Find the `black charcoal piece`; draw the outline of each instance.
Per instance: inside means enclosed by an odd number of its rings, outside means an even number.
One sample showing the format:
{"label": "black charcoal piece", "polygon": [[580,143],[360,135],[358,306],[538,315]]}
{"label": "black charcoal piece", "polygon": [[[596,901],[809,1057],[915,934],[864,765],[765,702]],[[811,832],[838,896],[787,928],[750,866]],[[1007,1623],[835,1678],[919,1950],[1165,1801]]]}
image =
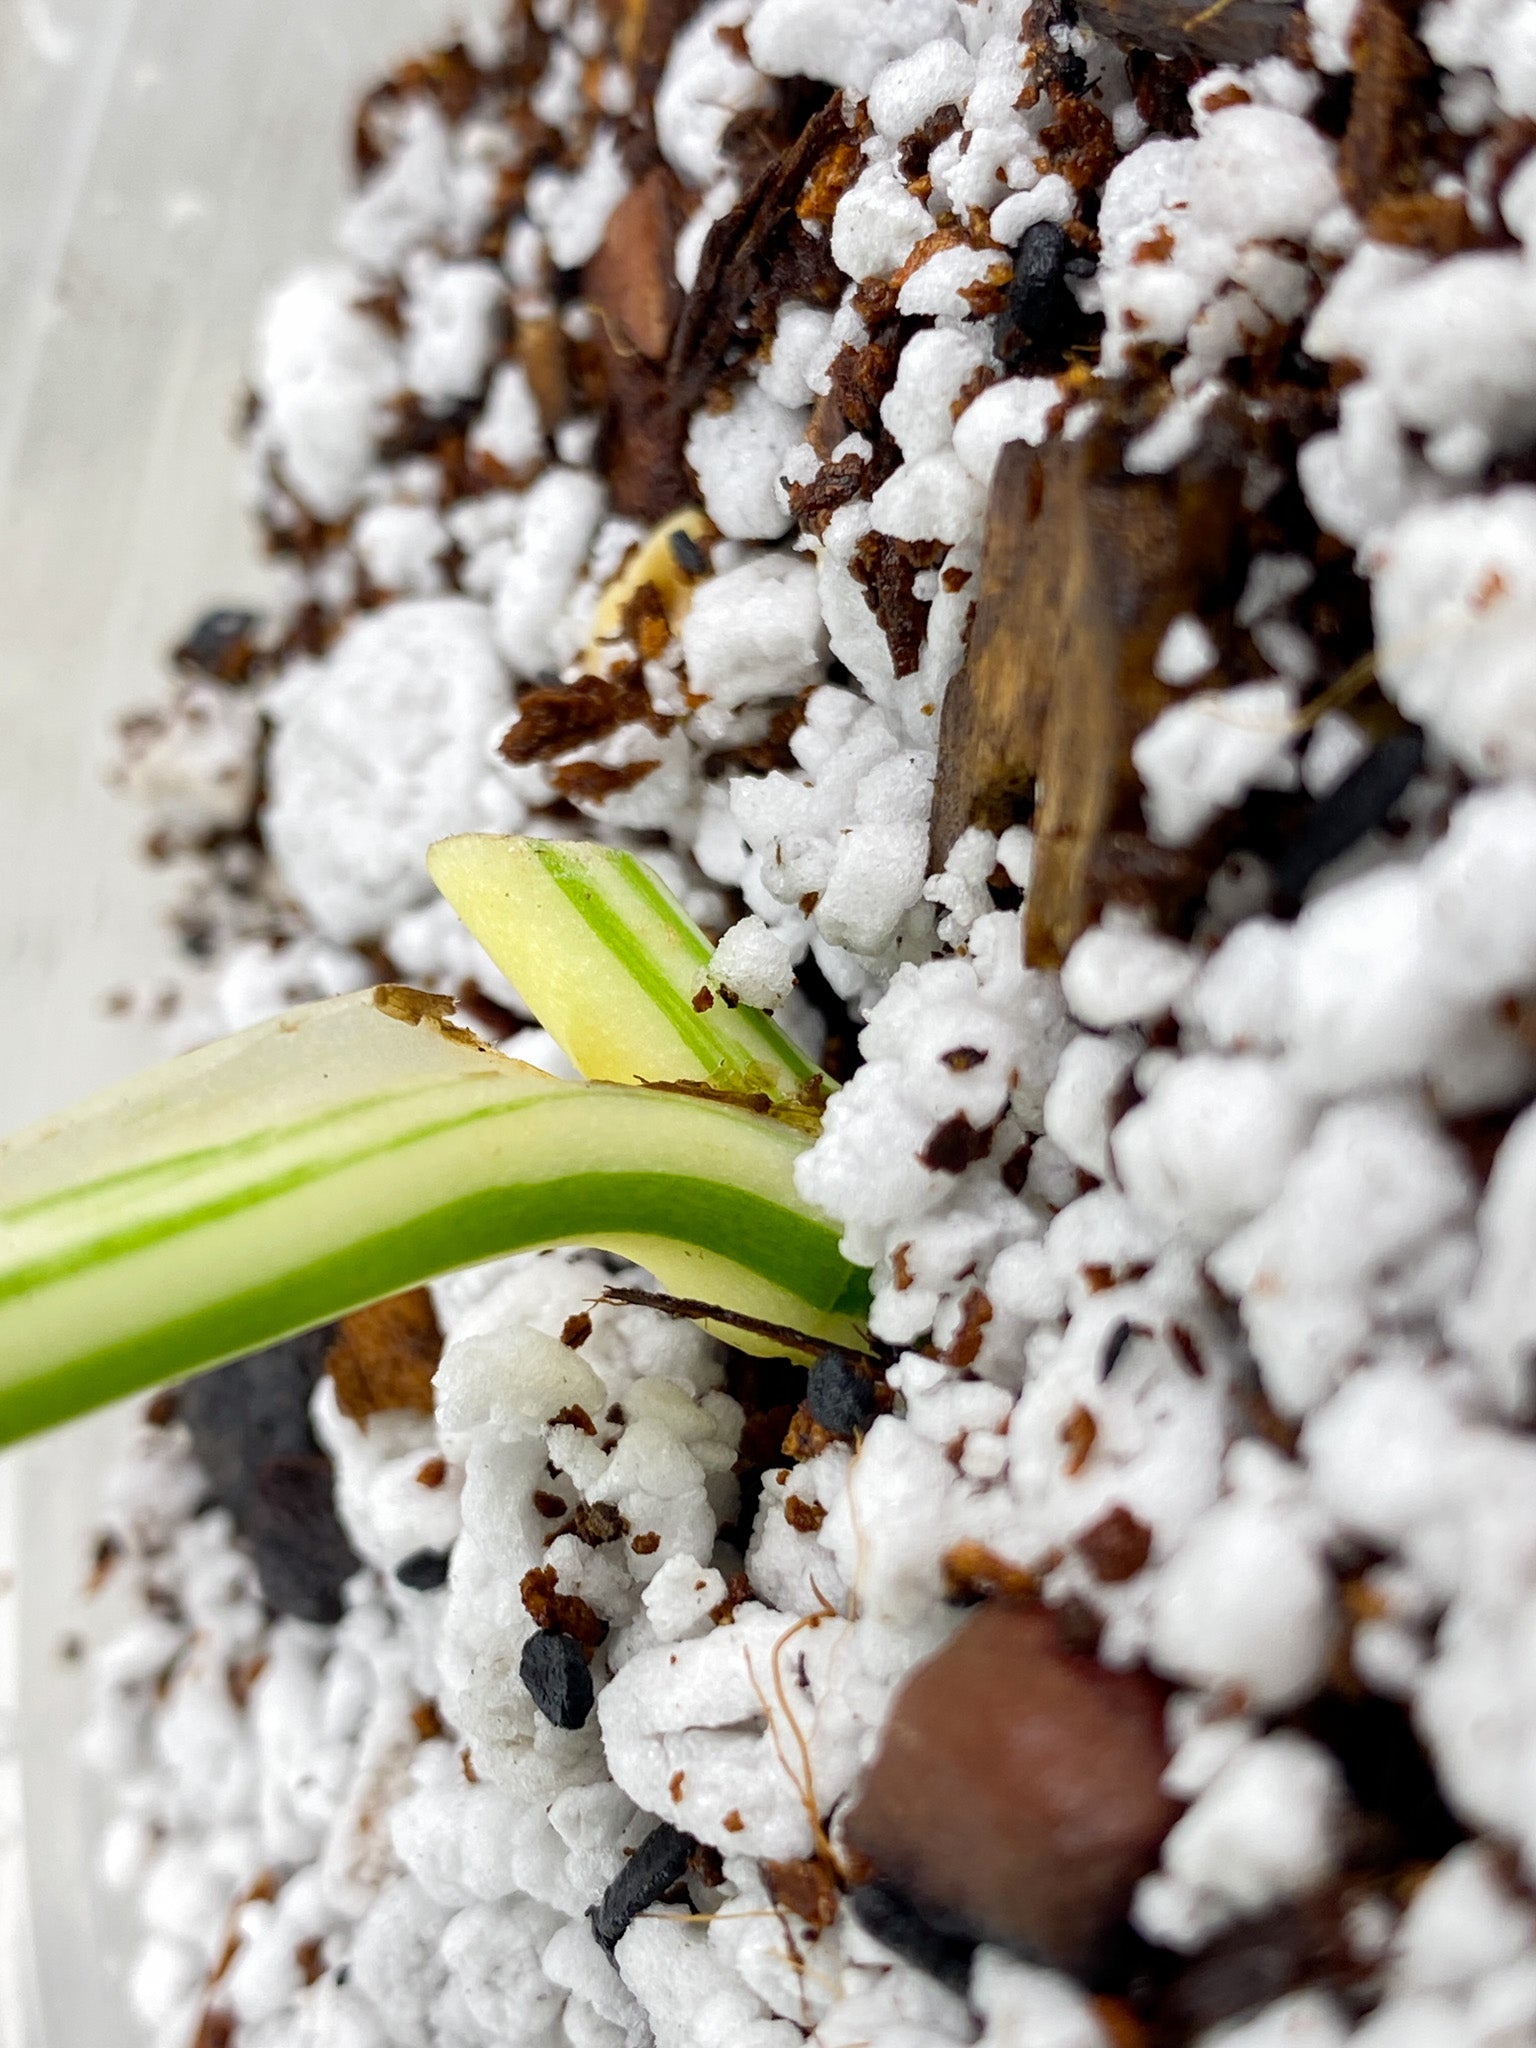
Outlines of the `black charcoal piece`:
{"label": "black charcoal piece", "polygon": [[637,1915],[664,1896],[686,1873],[689,1857],[695,1845],[692,1838],[664,1822],[647,1835],[608,1887],[598,1905],[590,1911],[596,1939],[609,1955]]}
{"label": "black charcoal piece", "polygon": [[1280,856],[1275,869],[1276,906],[1293,910],[1313,878],[1385,819],[1423,764],[1424,738],[1417,729],[1393,735],[1381,743],[1308,812],[1296,837]]}
{"label": "black charcoal piece", "polygon": [[807,1388],[807,1402],[813,1419],[832,1434],[853,1435],[867,1428],[879,1410],[874,1382],[842,1353],[827,1351],[818,1358],[810,1373]]}
{"label": "black charcoal piece", "polygon": [[228,1510],[240,1528],[245,1526],[257,1470],[270,1457],[315,1454],[319,1448],[309,1422],[309,1400],[335,1332],[331,1325],[293,1338],[186,1381],[177,1389],[177,1413],[191,1434],[193,1451],[207,1478],[212,1501]]}
{"label": "black charcoal piece", "polygon": [[853,1913],[864,1929],[888,1949],[962,1995],[967,1988],[975,1940],[955,1927],[940,1923],[922,1913],[902,1892],[880,1880],[857,1887],[849,1897]]}
{"label": "black charcoal piece", "polygon": [[395,1567],[394,1576],[399,1583],[411,1590],[425,1592],[436,1590],[447,1581],[450,1559],[450,1552],[428,1548],[422,1548],[410,1554]]}
{"label": "black charcoal piece", "polygon": [[333,1510],[332,1469],[324,1454],[313,1452],[267,1458],[256,1471],[244,1528],[252,1550],[264,1599],[274,1611],[307,1621],[330,1624],[342,1618],[341,1586],[360,1567]]}
{"label": "black charcoal piece", "polygon": [[552,1724],[569,1730],[583,1727],[594,1706],[594,1686],[581,1644],[574,1637],[557,1631],[539,1631],[525,1644],[520,1663],[520,1676],[536,1707]]}
{"label": "black charcoal piece", "polygon": [[1059,225],[1041,220],[1025,230],[1016,251],[1014,269],[1005,304],[996,322],[995,344],[1004,366],[1011,369],[1037,360],[1059,356],[1077,335],[1082,319],[1067,282],[1072,249]]}
{"label": "black charcoal piece", "polygon": [[1108,1379],[1113,1372],[1126,1346],[1134,1333],[1133,1326],[1128,1320],[1120,1319],[1110,1330],[1104,1343],[1099,1362],[1098,1376],[1101,1381]]}

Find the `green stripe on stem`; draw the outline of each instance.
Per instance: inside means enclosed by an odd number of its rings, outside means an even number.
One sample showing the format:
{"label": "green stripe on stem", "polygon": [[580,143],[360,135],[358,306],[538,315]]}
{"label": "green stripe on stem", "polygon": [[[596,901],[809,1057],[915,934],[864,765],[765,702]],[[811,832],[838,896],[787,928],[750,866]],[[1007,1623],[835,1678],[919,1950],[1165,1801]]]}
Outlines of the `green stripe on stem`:
{"label": "green stripe on stem", "polygon": [[243,1352],[461,1265],[536,1246],[587,1243],[645,1264],[669,1287],[828,1341],[858,1341],[868,1278],[840,1255],[835,1228],[797,1197],[792,1170],[805,1139],[784,1124],[709,1100],[630,1088],[555,1082],[443,1027],[432,999],[379,990],[312,1006],[160,1068],[0,1147],[0,1440],[7,1440],[134,1390]]}

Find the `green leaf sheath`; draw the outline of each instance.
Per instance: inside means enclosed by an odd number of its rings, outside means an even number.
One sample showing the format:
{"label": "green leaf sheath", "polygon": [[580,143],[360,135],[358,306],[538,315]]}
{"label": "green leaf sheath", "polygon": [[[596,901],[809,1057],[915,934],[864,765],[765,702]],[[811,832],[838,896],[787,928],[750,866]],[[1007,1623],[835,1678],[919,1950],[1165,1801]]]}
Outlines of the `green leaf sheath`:
{"label": "green leaf sheath", "polygon": [[633,855],[590,843],[471,834],[440,841],[429,851],[428,866],[439,889],[540,1021],[587,1078],[625,1082],[643,1079],[707,1082],[724,1089],[764,1091],[791,1101],[819,1074],[813,1063],[764,1012],[715,998],[702,1010],[694,1007],[713,957],[709,942],[653,871]]}
{"label": "green leaf sheath", "polygon": [[648,1267],[670,1289],[834,1341],[851,1341],[868,1298],[866,1276],[840,1256],[836,1229],[797,1197],[791,1168],[806,1140],[780,1123],[721,1104],[662,1092],[557,1082],[441,1026],[429,1000],[396,991],[367,991],[299,1010],[164,1065],[0,1146],[0,1441],[9,1440],[151,1384],[231,1357],[446,1271],[519,1249],[573,1243],[606,1248]]}

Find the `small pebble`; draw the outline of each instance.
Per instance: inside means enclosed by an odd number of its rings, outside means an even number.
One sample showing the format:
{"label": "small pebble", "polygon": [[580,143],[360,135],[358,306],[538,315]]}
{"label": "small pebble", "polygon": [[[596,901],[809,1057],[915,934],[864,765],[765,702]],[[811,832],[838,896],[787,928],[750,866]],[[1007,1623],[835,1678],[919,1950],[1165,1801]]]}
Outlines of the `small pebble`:
{"label": "small pebble", "polygon": [[396,1566],[394,1576],[401,1585],[418,1592],[426,1592],[438,1589],[447,1581],[450,1559],[450,1552],[423,1548],[410,1554]]}
{"label": "small pebble", "polygon": [[194,1452],[207,1477],[211,1499],[229,1512],[242,1531],[246,1528],[257,1471],[269,1457],[314,1454],[319,1450],[309,1419],[309,1401],[335,1332],[329,1326],[299,1335],[185,1381],[176,1389],[174,1414],[189,1428]]}
{"label": "small pebble", "polygon": [[1091,1977],[1124,1921],[1135,1884],[1156,1864],[1160,1842],[1180,1811],[1159,1783],[1168,1762],[1162,1725],[1167,1689],[1145,1672],[1113,1672],[1065,1641],[1057,1615],[1047,1609],[994,1602],[981,1607],[899,1691],[877,1757],[846,1825],[849,1843],[873,1862],[876,1873],[940,1926],[1013,1947],[1051,1966]]}
{"label": "small pebble", "polygon": [[684,573],[694,578],[702,578],[709,573],[709,559],[693,536],[679,528],[672,531],[668,537],[668,544],[675,562]]}

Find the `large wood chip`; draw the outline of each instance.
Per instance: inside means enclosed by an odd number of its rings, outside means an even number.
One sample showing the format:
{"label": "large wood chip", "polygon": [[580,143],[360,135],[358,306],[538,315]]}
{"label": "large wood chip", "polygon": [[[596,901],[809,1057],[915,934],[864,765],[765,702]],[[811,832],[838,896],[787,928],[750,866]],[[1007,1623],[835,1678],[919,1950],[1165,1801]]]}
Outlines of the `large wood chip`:
{"label": "large wood chip", "polygon": [[361,1423],[372,1413],[406,1409],[430,1415],[433,1408],[432,1379],[442,1352],[442,1339],[427,1289],[421,1288],[385,1300],[345,1317],[326,1361],[341,1413]]}
{"label": "large wood chip", "polygon": [[1338,171],[1341,190],[1352,208],[1363,216],[1394,195],[1414,192],[1424,175],[1426,142],[1434,100],[1434,72],[1428,56],[1415,37],[1402,9],[1390,0],[1360,0],[1348,38],[1355,77],[1348,124],[1339,148]]}
{"label": "large wood chip", "polygon": [[993,481],[968,664],[945,695],[933,815],[932,864],[941,867],[957,837],[974,822],[996,829],[1032,812],[1036,856],[1026,908],[1025,958],[1033,966],[1055,967],[1113,893],[1117,864],[1157,888],[1170,857],[1144,840],[1131,747],[1137,735],[1175,695],[1153,677],[1153,662],[1166,627],[1183,611],[1206,617],[1229,606],[1239,525],[1240,471],[1212,455],[1165,476],[1134,476],[1124,471],[1124,430],[1105,422],[1075,441],[1005,447]]}
{"label": "large wood chip", "polygon": [[1212,63],[1250,64],[1277,53],[1290,53],[1295,38],[1305,38],[1303,9],[1292,0],[1220,0],[1213,5],[1202,5],[1199,0],[1081,0],[1077,11],[1085,23],[1123,47],[1145,48],[1163,57],[1189,57]]}

